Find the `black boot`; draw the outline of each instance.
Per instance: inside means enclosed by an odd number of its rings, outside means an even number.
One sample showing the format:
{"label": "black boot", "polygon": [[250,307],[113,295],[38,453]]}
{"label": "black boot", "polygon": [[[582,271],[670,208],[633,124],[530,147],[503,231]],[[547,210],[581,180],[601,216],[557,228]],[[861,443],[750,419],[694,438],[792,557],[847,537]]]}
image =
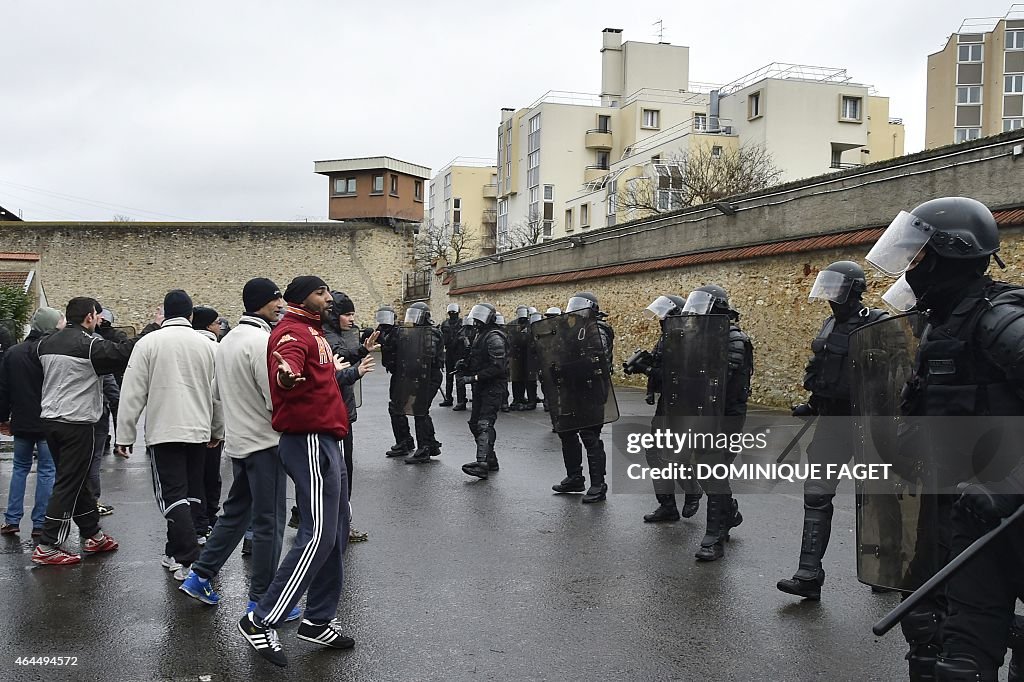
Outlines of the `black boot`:
{"label": "black boot", "polygon": [[449,398],[444,398],[439,404],[439,406],[444,407],[449,407],[453,406],[453,401]]}
{"label": "black boot", "polygon": [[701,542],[701,546],[695,556],[699,561],[714,561],[724,557],[724,543],[728,541],[730,529],[741,524],[743,519],[738,510],[738,503],[732,498],[731,494],[709,494],[707,508],[707,526],[706,533]]}
{"label": "black boot", "polygon": [[602,481],[601,483],[593,483],[581,500],[584,504],[597,502],[606,500],[606,495],[608,488],[607,484]]}
{"label": "black boot", "polygon": [[437,457],[441,456],[441,449],[442,443],[435,440],[432,445],[428,448],[430,457]]}
{"label": "black boot", "polygon": [[291,515],[288,524],[289,527],[294,528],[299,528],[300,522],[300,518],[299,511],[297,506],[293,506],[291,509]]}
{"label": "black boot", "polygon": [[465,411],[467,410],[467,406],[466,402],[459,402],[451,409],[454,411]]}
{"label": "black boot", "polygon": [[386,453],[386,457],[392,458],[397,457],[405,457],[409,455],[414,451],[414,447],[413,443],[403,442],[392,446]]}
{"label": "black boot", "polygon": [[791,579],[778,580],[777,587],[780,591],[814,601],[820,600],[821,590],[825,576],[822,566],[822,560],[829,541],[833,508],[830,497],[824,504],[812,499],[806,500],[801,548],[798,569]]}
{"label": "black boot", "polygon": [[701,494],[685,494],[684,499],[684,503],[680,515],[684,518],[689,518],[695,515],[698,511],[700,506]]}
{"label": "black boot", "polygon": [[414,453],[406,457],[403,461],[407,464],[415,464],[430,463],[431,448],[427,446],[421,446],[416,449]]}
{"label": "black boot", "polygon": [[680,520],[680,514],[676,505],[675,496],[671,494],[657,494],[656,497],[659,503],[659,507],[651,513],[647,514],[643,517],[645,523],[673,522]]}
{"label": "black boot", "polygon": [[580,473],[575,475],[569,476],[565,478],[558,484],[552,486],[552,490],[558,493],[571,493],[584,492],[586,489],[584,476]]}
{"label": "black boot", "polygon": [[462,471],[468,475],[475,476],[481,479],[488,479],[488,470],[486,461],[473,461],[462,466]]}

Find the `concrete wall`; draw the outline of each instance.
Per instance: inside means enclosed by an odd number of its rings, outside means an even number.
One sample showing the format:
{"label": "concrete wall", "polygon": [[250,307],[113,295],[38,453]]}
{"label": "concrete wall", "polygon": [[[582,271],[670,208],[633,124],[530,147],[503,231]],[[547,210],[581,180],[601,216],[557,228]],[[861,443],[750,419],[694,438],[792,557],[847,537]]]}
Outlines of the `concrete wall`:
{"label": "concrete wall", "polygon": [[0,225],[0,242],[4,250],[41,253],[40,269],[49,304],[61,309],[72,296],[94,296],[117,314],[116,324],[131,324],[141,329],[170,288],[185,288],[197,304],[211,305],[233,322],[242,311],[241,293],[244,283],[253,276],[271,277],[283,290],[295,275],[318,274],[334,288],[345,291],[355,300],[358,318],[372,323],[372,313],[381,302],[399,304],[403,294],[403,273],[410,268],[412,232],[365,224],[309,223],[188,223],[166,224],[128,223],[69,223],[13,222]]}

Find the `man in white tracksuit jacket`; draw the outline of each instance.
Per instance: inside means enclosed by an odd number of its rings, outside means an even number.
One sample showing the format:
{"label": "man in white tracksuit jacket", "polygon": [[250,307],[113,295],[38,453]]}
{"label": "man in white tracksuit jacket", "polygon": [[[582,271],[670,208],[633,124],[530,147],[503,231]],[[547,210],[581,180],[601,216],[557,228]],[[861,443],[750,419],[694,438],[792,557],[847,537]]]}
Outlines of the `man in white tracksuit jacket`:
{"label": "man in white tracksuit jacket", "polygon": [[191,506],[201,504],[205,448],[216,446],[223,437],[223,416],[213,396],[216,346],[193,330],[190,322],[193,306],[188,293],[173,289],[164,298],[164,321],[159,329],[143,337],[135,346],[124,375],[116,430],[117,454],[127,457],[136,439],[136,429],[142,410],[146,409],[145,443],[150,450],[155,495],[167,523],[167,541],[163,566],[173,571],[176,579],[185,580],[189,565],[200,555]]}

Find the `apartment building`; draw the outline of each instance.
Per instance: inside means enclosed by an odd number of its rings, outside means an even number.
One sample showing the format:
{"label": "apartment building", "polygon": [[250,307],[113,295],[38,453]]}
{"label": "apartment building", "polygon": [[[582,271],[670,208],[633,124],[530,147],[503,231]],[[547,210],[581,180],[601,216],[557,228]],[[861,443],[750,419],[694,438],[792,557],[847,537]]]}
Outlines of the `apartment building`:
{"label": "apartment building", "polygon": [[329,220],[364,220],[388,223],[421,223],[424,217],[425,193],[425,184],[431,176],[432,169],[385,156],[318,161],[314,162],[314,172],[329,177]]}
{"label": "apartment building", "polygon": [[657,190],[654,211],[678,208],[678,164],[671,163],[692,149],[726,150],[748,143],[764,145],[782,171],[781,182],[902,155],[905,141],[901,120],[889,118],[888,98],[875,95],[869,86],[852,82],[843,69],[773,63],[724,86],[689,81],[689,48],[663,43],[622,42],[621,29],[604,29],[602,36],[602,93],[549,92],[524,109],[502,109],[497,134],[497,250],[520,246],[523,232],[539,241],[559,237],[580,229],[603,227],[638,215],[619,206],[615,196],[625,183],[649,182]]}
{"label": "apartment building", "polygon": [[463,248],[459,256],[460,261],[492,254],[496,251],[496,226],[497,168],[493,160],[465,157],[458,157],[444,166],[431,180],[429,190],[429,203],[427,223],[434,230],[440,230],[457,238],[461,234]]}
{"label": "apartment building", "polygon": [[967,141],[1024,127],[1024,4],[1014,4],[1004,17],[966,19],[957,31],[949,36],[943,49],[928,56],[926,132],[925,147],[930,148]]}

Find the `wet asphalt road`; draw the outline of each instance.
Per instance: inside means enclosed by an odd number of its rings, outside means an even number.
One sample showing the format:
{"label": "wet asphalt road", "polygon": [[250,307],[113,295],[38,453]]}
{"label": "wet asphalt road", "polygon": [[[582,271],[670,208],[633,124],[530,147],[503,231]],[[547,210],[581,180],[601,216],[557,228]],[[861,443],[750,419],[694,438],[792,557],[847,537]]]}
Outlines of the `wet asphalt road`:
{"label": "wet asphalt road", "polygon": [[[102,524],[122,545],[115,553],[86,558],[78,567],[36,567],[32,562],[27,509],[21,538],[0,537],[0,578],[4,625],[0,643],[0,680],[606,680],[896,680],[905,678],[904,644],[898,630],[881,639],[871,635],[870,625],[898,602],[895,594],[876,595],[855,580],[853,549],[853,496],[848,492],[837,497],[832,542],[824,565],[828,578],[822,603],[802,603],[775,590],[775,582],[795,570],[801,523],[801,499],[789,494],[741,496],[745,523],[735,530],[724,561],[697,565],[692,555],[703,533],[703,514],[669,525],[645,525],[640,518],[654,507],[653,495],[610,495],[606,504],[580,505],[579,496],[556,496],[549,489],[564,476],[558,441],[543,410],[499,415],[497,452],[503,468],[486,483],[463,475],[460,465],[474,458],[465,414],[438,407],[433,414],[444,454],[432,465],[410,466],[382,456],[393,441],[386,413],[386,375],[379,371],[364,381],[364,404],[356,424],[355,526],[370,533],[370,541],[350,546],[339,618],[358,645],[348,653],[323,650],[294,638],[296,623],[280,629],[290,666],[282,671],[259,659],[235,630],[245,604],[247,562],[236,553],[214,582],[223,599],[215,608],[188,599],[160,563],[165,528],[153,499],[148,462],[140,447],[130,460],[104,458],[102,499],[117,508]],[[619,390],[620,411],[626,415],[650,415],[639,391]],[[18,656],[73,656],[78,666],[17,666]],[[0,462],[0,498],[5,502],[12,461],[7,453]]]}

